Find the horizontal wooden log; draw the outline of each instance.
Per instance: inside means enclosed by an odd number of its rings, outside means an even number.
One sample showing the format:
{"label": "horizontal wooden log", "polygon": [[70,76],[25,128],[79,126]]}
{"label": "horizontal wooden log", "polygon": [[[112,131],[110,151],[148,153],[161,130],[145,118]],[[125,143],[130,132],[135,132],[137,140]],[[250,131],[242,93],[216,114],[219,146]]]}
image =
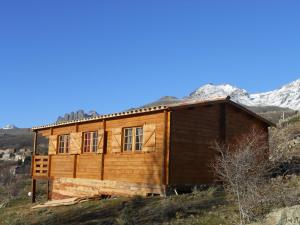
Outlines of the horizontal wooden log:
{"label": "horizontal wooden log", "polygon": [[124,195],[128,196],[141,195],[146,195],[150,193],[160,194],[161,195],[165,193],[165,187],[160,185],[134,183],[118,181],[113,181],[105,180],[107,181],[85,179],[61,178],[57,178],[53,180],[52,198],[66,196],[80,197],[85,196],[105,194],[112,195]]}

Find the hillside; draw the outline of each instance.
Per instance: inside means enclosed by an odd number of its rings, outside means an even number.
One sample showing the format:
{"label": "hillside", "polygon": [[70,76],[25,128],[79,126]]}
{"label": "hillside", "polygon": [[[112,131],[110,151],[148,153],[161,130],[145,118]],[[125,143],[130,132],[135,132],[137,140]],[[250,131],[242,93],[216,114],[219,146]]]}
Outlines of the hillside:
{"label": "hillside", "polygon": [[15,128],[17,129],[0,129],[0,149],[13,148],[17,149],[24,148],[31,148],[32,146],[33,134],[31,131],[31,129],[23,128],[25,129],[21,129]]}
{"label": "hillside", "polygon": [[[27,148],[32,149],[33,139],[33,133],[30,128],[16,128],[12,129],[0,129],[0,149],[5,149],[12,148],[18,150],[22,148]],[[47,148],[46,143],[47,145],[47,139],[40,137],[39,140],[39,148],[43,150]]]}
{"label": "hillside", "polygon": [[[39,224],[48,225],[54,224],[67,225],[87,224],[110,225],[127,225],[142,224],[146,225],[157,224],[167,224],[182,225],[187,224],[210,225],[228,225],[232,224],[231,219],[235,215],[233,206],[227,203],[223,191],[212,188],[205,191],[197,191],[191,194],[177,195],[165,198],[155,197],[141,198],[143,197],[128,198],[122,197],[86,202],[71,206],[63,206],[52,208],[32,210],[29,208],[32,206],[28,198],[22,198],[12,201],[4,208],[0,209],[0,218],[4,218],[0,222],[1,225],[7,225],[20,224],[24,225],[29,224],[35,225]],[[40,201],[44,200],[40,196]]]}

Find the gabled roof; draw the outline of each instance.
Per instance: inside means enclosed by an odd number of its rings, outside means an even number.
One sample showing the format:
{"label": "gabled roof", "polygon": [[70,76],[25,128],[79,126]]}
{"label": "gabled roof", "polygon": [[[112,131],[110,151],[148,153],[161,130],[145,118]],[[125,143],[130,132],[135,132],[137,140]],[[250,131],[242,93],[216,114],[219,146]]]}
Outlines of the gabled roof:
{"label": "gabled roof", "polygon": [[159,105],[150,107],[133,109],[131,110],[115,113],[103,115],[94,116],[92,117],[75,120],[68,121],[64,122],[57,122],[46,125],[32,127],[32,130],[37,130],[61,126],[74,124],[100,120],[125,116],[142,114],[151,112],[155,112],[167,110],[171,111],[183,108],[211,104],[228,103],[240,109],[262,121],[270,126],[276,126],[275,124],[255,113],[243,106],[230,100],[229,96],[223,97],[204,100],[190,100],[172,104],[168,105]]}

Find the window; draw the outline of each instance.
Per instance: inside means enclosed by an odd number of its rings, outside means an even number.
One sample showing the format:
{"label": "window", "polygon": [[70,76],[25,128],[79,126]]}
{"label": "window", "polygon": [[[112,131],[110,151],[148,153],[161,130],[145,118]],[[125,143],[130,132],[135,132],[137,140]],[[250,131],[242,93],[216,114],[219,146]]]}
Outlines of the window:
{"label": "window", "polygon": [[70,135],[68,134],[64,135],[59,135],[58,138],[58,153],[69,153],[70,141]]}
{"label": "window", "polygon": [[143,128],[141,127],[134,127],[130,128],[124,128],[123,133],[123,150],[126,151],[140,151],[142,150],[143,136]]}
{"label": "window", "polygon": [[135,150],[142,150],[143,133],[143,128],[139,127],[135,129]]}
{"label": "window", "polygon": [[96,131],[92,131],[94,132],[85,132],[83,135],[83,152],[87,153],[90,152],[97,152],[98,142],[98,132]]}
{"label": "window", "polygon": [[132,134],[133,128],[125,128],[124,131],[124,151],[131,151],[132,149]]}

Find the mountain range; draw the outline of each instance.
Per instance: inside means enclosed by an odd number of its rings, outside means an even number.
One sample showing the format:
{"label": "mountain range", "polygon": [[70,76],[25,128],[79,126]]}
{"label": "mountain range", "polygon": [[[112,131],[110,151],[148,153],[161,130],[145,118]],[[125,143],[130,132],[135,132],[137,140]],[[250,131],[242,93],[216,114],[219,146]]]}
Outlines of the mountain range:
{"label": "mountain range", "polygon": [[74,112],[67,113],[63,116],[59,116],[56,121],[56,122],[61,123],[59,122],[64,122],[68,121],[81,119],[86,118],[97,116],[99,114],[96,111],[92,110],[87,113],[83,110],[79,109],[81,110],[78,110]]}
{"label": "mountain range", "polygon": [[17,129],[17,127],[13,124],[8,124],[2,128],[0,128],[4,130]]}
{"label": "mountain range", "polygon": [[236,102],[246,106],[255,108],[266,107],[270,108],[271,107],[289,109],[296,110],[296,111],[300,110],[300,78],[278,89],[272,91],[260,93],[249,93],[244,89],[233,86],[229,84],[220,84],[216,85],[212,84],[207,84],[202,86],[194,91],[186,97],[182,98],[178,98],[171,96],[167,96],[163,97],[158,100],[143,106],[144,107],[162,104],[171,104],[185,101],[196,100],[205,100],[213,98],[223,97],[230,96],[232,100]]}
{"label": "mountain range", "polygon": [[[247,107],[251,110],[263,115],[267,118],[275,122],[279,120],[284,112],[288,116],[293,114],[300,110],[300,79],[298,79],[275,90],[259,93],[250,93],[244,89],[228,84],[206,84],[200,87],[185,97],[179,98],[172,96],[165,96],[153,102],[144,105],[139,107],[149,107],[157,105],[168,105],[176,103],[192,101],[205,100],[213,98],[217,98],[230,96],[232,100]],[[99,115],[96,111],[91,111],[87,113],[82,110],[79,110],[75,112],[67,113],[63,116],[58,117],[57,122],[61,122],[91,117]]]}
{"label": "mountain range", "polygon": [[188,97],[190,99],[204,99],[217,97],[224,96],[230,96],[232,100],[241,104],[249,106],[275,106],[283,108],[289,108],[295,110],[300,110],[300,78],[278,89],[272,91],[260,93],[256,93],[252,94],[243,89],[227,84],[216,85],[208,84],[203,86],[191,93]]}

